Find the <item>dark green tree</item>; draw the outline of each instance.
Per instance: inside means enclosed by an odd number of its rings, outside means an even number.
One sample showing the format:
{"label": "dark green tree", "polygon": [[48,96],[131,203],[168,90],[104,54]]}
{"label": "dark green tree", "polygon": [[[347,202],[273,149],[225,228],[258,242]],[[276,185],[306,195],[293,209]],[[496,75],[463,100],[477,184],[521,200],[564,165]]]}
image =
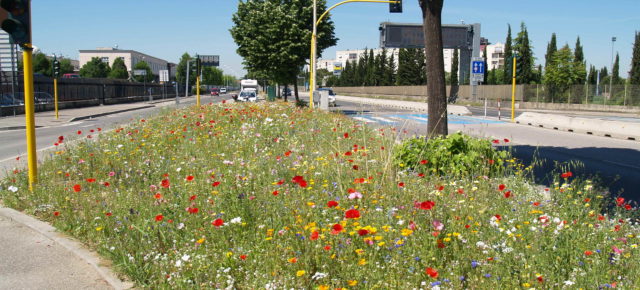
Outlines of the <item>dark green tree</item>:
{"label": "dark green tree", "polygon": [[454,49],[452,60],[452,63],[450,75],[450,92],[449,96],[453,97],[457,96],[459,88],[458,77],[459,72],[459,68],[458,49]]}
{"label": "dark green tree", "polygon": [[511,32],[511,28],[509,23],[508,25],[508,29],[507,36],[505,44],[505,48],[504,55],[505,60],[504,62],[505,64],[503,69],[504,71],[502,83],[505,84],[511,84],[512,80],[512,76],[513,54],[512,39]]}
{"label": "dark green tree", "polygon": [[[187,62],[191,60],[192,59],[190,55],[189,54],[185,52],[181,57],[181,58],[176,68],[176,80],[179,85],[180,85],[182,89],[185,85],[186,78],[187,74]],[[190,71],[189,76],[189,86],[195,85],[196,81],[196,76],[192,73]],[[191,69],[191,66],[195,64],[195,62],[191,61],[189,65],[189,69]]]}
{"label": "dark green tree", "polygon": [[[310,41],[313,24],[313,12],[312,5],[315,0],[261,0],[259,1],[239,1],[237,10],[232,19],[234,25],[230,30],[232,37],[238,46],[237,53],[244,58],[244,64],[248,71],[261,73],[278,84],[294,84],[295,96],[298,100],[297,76],[309,58],[311,53]],[[334,34],[334,25],[329,15],[320,22],[317,28],[317,56],[321,57],[323,51],[337,43],[337,39]],[[317,11],[326,11],[326,0],[317,0]]]}
{"label": "dark green tree", "polygon": [[561,96],[568,90],[570,86],[574,84],[577,76],[574,59],[574,56],[567,44],[564,47],[554,53],[544,76],[544,82],[547,86],[549,91],[549,97],[552,98],[546,101],[558,100],[556,99]]}
{"label": "dark green tree", "polygon": [[556,34],[554,33],[552,33],[551,39],[549,43],[548,42],[547,50],[545,56],[545,69],[546,71],[547,67],[551,61],[553,55],[557,50],[557,45]]}
{"label": "dark green tree", "polygon": [[384,85],[387,86],[391,86],[395,84],[396,71],[394,54],[392,53],[391,53],[386,64],[384,72]]}
{"label": "dark green tree", "polygon": [[521,30],[515,39],[514,44],[514,50],[517,54],[517,66],[519,69],[516,78],[517,83],[522,84],[528,84],[534,82],[535,76],[533,71],[534,63],[534,59],[533,54],[528,35],[528,31],[523,21],[521,24]]}
{"label": "dark green tree", "polygon": [[218,68],[214,67],[205,67],[204,66],[202,76],[203,74],[203,81],[202,79],[203,84],[208,85],[224,85],[223,80],[223,71]]}
{"label": "dark green tree", "polygon": [[46,76],[52,76],[52,62],[48,59],[44,53],[36,53],[33,57],[33,67],[34,73],[37,73],[42,74]]}
{"label": "dark green tree", "polygon": [[367,86],[371,86],[375,85],[376,81],[376,68],[375,57],[373,51],[373,49],[370,49],[368,54],[367,61],[365,65],[365,85]]}
{"label": "dark green tree", "polygon": [[589,71],[587,83],[595,85],[597,83],[598,73],[594,65],[591,65]]}
{"label": "dark green tree", "polygon": [[574,59],[577,76],[576,77],[575,84],[584,84],[586,80],[587,76],[586,65],[584,57],[583,48],[580,42],[580,38],[578,37],[576,41],[576,43],[574,53]]}
{"label": "dark green tree", "polygon": [[608,69],[605,65],[600,71],[600,84],[608,84],[609,82],[609,74]]}
{"label": "dark green tree", "polygon": [[632,55],[631,64],[630,78],[629,83],[635,85],[640,85],[640,33],[636,31],[635,36],[635,38]]}
{"label": "dark green tree", "polygon": [[69,59],[63,58],[58,60],[60,61],[60,75],[63,75],[68,73],[72,73],[74,72],[74,68]]}
{"label": "dark green tree", "polygon": [[396,81],[396,85],[401,86],[411,85],[411,81],[410,68],[411,65],[409,60],[408,53],[407,49],[400,47],[398,57],[398,65]]}
{"label": "dark green tree", "polygon": [[442,34],[442,16],[443,0],[419,0],[418,2],[422,12],[424,37],[425,47],[424,56],[428,62],[426,69],[426,79],[430,83],[427,87],[428,105],[428,116],[427,133],[428,137],[444,136],[448,135],[447,104],[447,100],[445,80]]}
{"label": "dark green tree", "polygon": [[108,64],[103,62],[99,57],[94,57],[80,69],[79,73],[82,77],[89,78],[107,78],[110,71]]}
{"label": "dark green tree", "polygon": [[147,83],[152,81],[156,78],[155,77],[149,65],[144,61],[140,61],[133,66],[133,70],[142,70],[146,71],[146,75],[135,75],[134,73],[133,79],[139,82],[147,82]]}
{"label": "dark green tree", "polygon": [[489,72],[487,58],[487,46],[485,46],[483,50],[483,55],[484,69],[485,67],[483,79],[482,83],[484,84],[488,83],[487,82]]}
{"label": "dark green tree", "polygon": [[620,77],[619,72],[619,56],[617,52],[616,55],[615,60],[613,66],[612,73],[611,77],[613,78],[612,81],[613,84],[616,85],[622,84],[623,82]]}
{"label": "dark green tree", "polygon": [[109,73],[108,77],[114,79],[127,79],[129,78],[129,74],[126,66],[124,62],[123,58],[116,58],[113,63],[111,70]]}
{"label": "dark green tree", "polygon": [[415,61],[414,68],[415,76],[414,85],[427,85],[426,64],[425,50],[421,48],[412,48]]}

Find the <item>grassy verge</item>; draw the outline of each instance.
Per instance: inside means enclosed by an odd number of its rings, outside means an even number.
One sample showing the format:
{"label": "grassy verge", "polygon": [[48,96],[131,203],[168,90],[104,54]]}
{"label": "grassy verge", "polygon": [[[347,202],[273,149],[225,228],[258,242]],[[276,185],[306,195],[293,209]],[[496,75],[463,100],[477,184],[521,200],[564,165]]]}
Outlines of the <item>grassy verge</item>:
{"label": "grassy verge", "polygon": [[33,214],[94,247],[140,286],[159,288],[263,288],[388,288],[403,289],[436,287],[453,288],[589,288],[615,286],[629,289],[639,284],[638,226],[631,221],[625,200],[607,211],[608,198],[599,194],[588,181],[578,181],[565,171],[553,188],[541,190],[527,181],[528,170],[511,160],[477,160],[478,165],[504,163],[505,175],[458,177],[446,174],[446,168],[439,168],[441,174],[405,170],[394,165],[392,153],[397,132],[391,129],[371,129],[340,115],[319,112],[278,103],[214,105],[170,111],[62,148],[41,165],[39,183],[33,192],[28,191],[26,172],[17,172],[0,183],[0,197],[4,204]]}

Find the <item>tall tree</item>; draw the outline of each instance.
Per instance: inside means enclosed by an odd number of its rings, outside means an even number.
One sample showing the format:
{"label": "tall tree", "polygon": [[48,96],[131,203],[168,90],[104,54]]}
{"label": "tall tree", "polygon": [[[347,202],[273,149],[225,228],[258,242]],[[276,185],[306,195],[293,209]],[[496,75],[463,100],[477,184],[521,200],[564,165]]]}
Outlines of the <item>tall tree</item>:
{"label": "tall tree", "polygon": [[552,58],[554,53],[557,51],[557,45],[556,34],[554,33],[552,33],[551,39],[549,43],[548,42],[547,50],[545,56],[545,69],[546,71],[547,67],[551,61]]}
{"label": "tall tree", "polygon": [[511,33],[511,29],[510,24],[508,24],[508,28],[507,37],[505,43],[505,49],[504,54],[505,62],[504,60],[505,65],[503,69],[504,71],[502,83],[505,84],[510,84],[512,80],[512,75],[513,55],[512,38]]}
{"label": "tall tree", "polygon": [[521,24],[521,30],[518,34],[514,42],[514,50],[517,54],[517,56],[519,64],[517,64],[519,71],[516,77],[517,83],[524,84],[528,84],[532,82],[535,78],[533,70],[534,63],[534,59],[528,35],[528,31],[523,21]]}
{"label": "tall tree", "polygon": [[487,82],[489,71],[487,59],[487,46],[485,46],[483,50],[483,54],[484,70],[483,80],[482,83],[484,84],[488,83]]}
{"label": "tall tree", "polygon": [[68,73],[72,73],[74,72],[74,68],[69,59],[65,58],[61,59],[60,60],[60,75],[63,75]]}
{"label": "tall tree", "polygon": [[[182,89],[184,87],[186,83],[187,71],[187,63],[191,60],[191,56],[187,53],[185,52],[181,57],[176,69],[176,80],[179,85],[180,85]],[[194,85],[196,81],[196,77],[193,73],[189,73],[189,78],[188,82],[189,86],[190,86]],[[189,69],[191,69],[191,66],[195,63],[191,61],[189,64]]]}
{"label": "tall tree", "polygon": [[[259,1],[238,1],[238,8],[232,19],[234,25],[230,30],[232,37],[238,46],[237,53],[244,58],[244,64],[248,71],[256,71],[264,74],[274,81],[283,84],[294,83],[295,96],[298,100],[297,76],[301,69],[308,60],[311,53],[310,41],[313,24],[313,3],[317,2],[317,11],[326,11],[326,0],[261,0]],[[320,57],[325,49],[336,44],[337,40],[334,34],[334,25],[329,15],[317,26],[316,45],[317,56]]]}
{"label": "tall tree", "polygon": [[576,70],[577,75],[576,77],[575,84],[584,84],[587,76],[586,65],[584,58],[583,48],[580,42],[580,38],[578,37],[576,41],[576,43],[574,53],[574,59]]}
{"label": "tall tree", "polygon": [[107,78],[110,70],[108,64],[103,62],[99,57],[94,57],[80,69],[79,73],[82,77],[89,78]]}
{"label": "tall tree", "polygon": [[425,71],[426,65],[425,50],[421,48],[413,48],[414,60],[415,58],[414,67],[415,71],[414,76],[415,76],[414,85],[423,85],[427,84],[427,77]]}
{"label": "tall tree", "polygon": [[396,80],[396,85],[400,86],[411,85],[410,80],[410,69],[409,71],[410,64],[408,56],[408,51],[404,48],[400,48],[398,56],[398,64]]}
{"label": "tall tree", "polygon": [[595,85],[597,83],[598,73],[594,65],[591,65],[589,70],[588,79],[588,83],[591,84]]}
{"label": "tall tree", "polygon": [[52,74],[52,64],[49,60],[44,53],[36,53],[33,57],[33,69],[34,73],[39,73],[47,76],[51,76]]}
{"label": "tall tree", "polygon": [[367,61],[365,65],[365,85],[367,86],[371,86],[375,85],[376,79],[376,66],[374,52],[373,54],[373,49],[370,49],[368,53]]}
{"label": "tall tree", "polygon": [[394,54],[392,52],[387,62],[384,73],[384,82],[386,86],[391,86],[395,84],[396,71]]}
{"label": "tall tree", "polygon": [[121,58],[116,58],[113,63],[111,70],[109,73],[108,77],[114,79],[128,79],[129,75],[128,71],[123,59]]}
{"label": "tall tree", "polygon": [[576,73],[574,65],[574,57],[568,45],[565,45],[564,47],[554,53],[544,76],[544,82],[548,87],[551,97],[558,97],[564,93],[569,87],[575,83]]}
{"label": "tall tree", "polygon": [[458,49],[454,49],[452,63],[450,77],[450,92],[449,96],[454,97],[452,96],[457,96],[459,85],[458,81],[459,67],[458,53]]}
{"label": "tall tree", "polygon": [[133,79],[139,82],[150,82],[156,78],[147,62],[143,61],[140,61],[133,66],[133,70],[143,70],[146,72],[145,75],[135,75],[134,73]]}
{"label": "tall tree", "polygon": [[426,57],[428,64],[426,67],[426,78],[429,83],[427,87],[428,105],[428,119],[427,134],[431,137],[448,135],[447,104],[444,65],[441,17],[444,0],[419,0],[419,4],[422,12],[423,20],[423,27]]}
{"label": "tall tree", "polygon": [[633,48],[631,64],[630,79],[630,84],[636,85],[640,85],[640,32],[636,31],[635,35],[635,39]]}
{"label": "tall tree", "polygon": [[610,76],[614,79],[612,79],[612,83],[615,85],[621,84],[622,82],[619,73],[619,56],[617,52],[616,55],[612,71],[612,75]]}

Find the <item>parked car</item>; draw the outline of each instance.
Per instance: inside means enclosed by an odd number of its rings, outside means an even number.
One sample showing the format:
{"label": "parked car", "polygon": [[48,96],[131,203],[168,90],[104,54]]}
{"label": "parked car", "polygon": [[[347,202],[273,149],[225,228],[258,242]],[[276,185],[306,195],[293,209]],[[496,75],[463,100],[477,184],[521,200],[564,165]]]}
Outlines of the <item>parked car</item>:
{"label": "parked car", "polygon": [[62,78],[80,78],[82,77],[78,74],[76,73],[65,73],[67,74],[63,74]]}
{"label": "parked car", "polygon": [[51,94],[44,92],[35,92],[34,95],[35,103],[38,104],[43,104],[52,103],[54,102],[54,98]]}
{"label": "parked car", "polygon": [[332,89],[330,88],[318,88],[317,91],[328,91],[329,95],[328,96],[329,106],[331,107],[335,107],[336,105],[336,100],[335,95]]}
{"label": "parked car", "polygon": [[217,88],[211,88],[210,93],[211,91],[211,96],[219,96],[220,92],[221,91]]}
{"label": "parked car", "polygon": [[282,89],[282,95],[283,97],[287,97],[291,96],[292,91],[287,87],[286,87]]}
{"label": "parked car", "polygon": [[224,88],[220,88],[220,92],[221,94],[226,93],[227,93],[227,88],[223,87]]}
{"label": "parked car", "polygon": [[237,98],[237,101],[248,102],[246,101],[255,102],[257,101],[257,94],[255,90],[246,90],[241,92]]}
{"label": "parked car", "polygon": [[16,96],[15,98],[10,94],[2,94],[0,97],[0,106],[4,107],[15,106],[23,106],[24,104],[22,97]]}
{"label": "parked car", "polygon": [[[11,94],[4,94],[0,96],[0,106],[24,106],[24,93],[20,92],[15,93],[15,98],[13,98]],[[44,92],[34,92],[34,104],[46,104],[54,102],[54,98],[51,94]]]}

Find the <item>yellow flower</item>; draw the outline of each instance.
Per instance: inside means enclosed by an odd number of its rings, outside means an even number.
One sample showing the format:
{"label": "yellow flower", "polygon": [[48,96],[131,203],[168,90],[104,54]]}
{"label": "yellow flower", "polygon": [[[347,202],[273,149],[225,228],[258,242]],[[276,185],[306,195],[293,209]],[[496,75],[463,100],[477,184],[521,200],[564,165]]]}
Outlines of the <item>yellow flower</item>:
{"label": "yellow flower", "polygon": [[198,240],[197,243],[200,244],[204,243],[205,239],[206,238],[202,238]]}
{"label": "yellow flower", "polygon": [[97,226],[96,231],[100,231],[104,228],[102,227],[98,227]]}
{"label": "yellow flower", "polygon": [[347,283],[349,286],[356,286],[358,283],[358,281],[356,280],[348,280]]}
{"label": "yellow flower", "polygon": [[366,263],[366,259],[362,258],[364,259],[360,259],[358,263],[358,265],[363,266],[361,265],[366,265],[367,261]]}
{"label": "yellow flower", "polygon": [[408,229],[404,228],[406,229],[402,229],[401,231],[401,235],[404,236],[410,236],[413,232],[412,230]]}
{"label": "yellow flower", "polygon": [[296,276],[298,277],[302,277],[301,276],[305,275],[306,271],[304,270],[300,270],[296,272]]}
{"label": "yellow flower", "polygon": [[354,251],[358,254],[363,254],[364,252],[365,251],[361,249],[357,249]]}
{"label": "yellow flower", "polygon": [[329,286],[325,285],[319,285],[318,288],[318,290],[329,290],[330,288]]}

